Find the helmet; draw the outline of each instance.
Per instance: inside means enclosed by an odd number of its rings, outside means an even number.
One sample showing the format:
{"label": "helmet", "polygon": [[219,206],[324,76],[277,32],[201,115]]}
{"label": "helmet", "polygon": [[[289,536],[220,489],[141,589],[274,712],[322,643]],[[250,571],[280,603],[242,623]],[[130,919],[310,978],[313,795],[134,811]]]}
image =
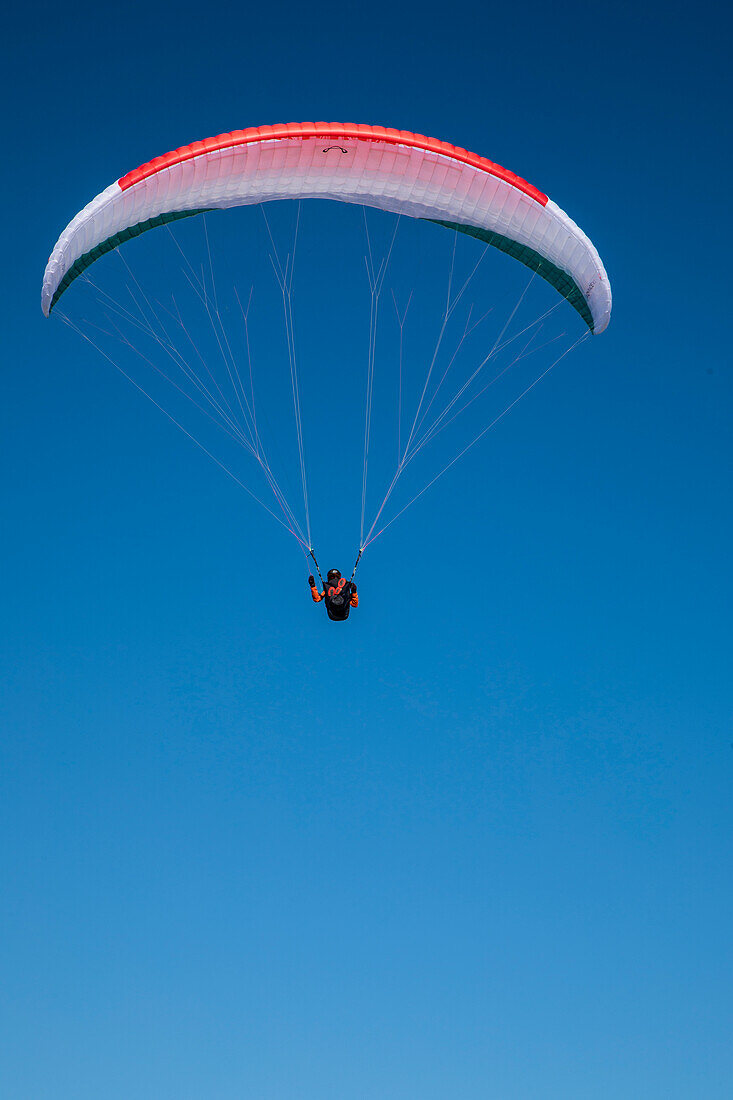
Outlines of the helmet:
{"label": "helmet", "polygon": [[330,569],[327,574],[327,582],[332,583],[337,582],[341,577],[340,571],[336,569]]}

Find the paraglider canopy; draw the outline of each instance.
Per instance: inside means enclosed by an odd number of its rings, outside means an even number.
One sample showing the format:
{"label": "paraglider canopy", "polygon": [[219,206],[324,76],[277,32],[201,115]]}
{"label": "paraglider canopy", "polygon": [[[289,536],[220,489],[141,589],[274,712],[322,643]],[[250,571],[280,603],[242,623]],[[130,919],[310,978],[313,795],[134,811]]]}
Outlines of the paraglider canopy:
{"label": "paraglider canopy", "polygon": [[[305,439],[293,304],[293,275],[303,199],[322,199],[357,206],[364,225],[368,328],[366,344],[359,550],[349,581],[351,585],[365,549],[489,432],[578,344],[608,327],[612,303],[610,284],[597,250],[580,228],[542,190],[487,158],[424,135],[372,125],[310,122],[248,128],[192,143],[147,162],[115,181],[78,213],[59,237],[45,269],[41,307],[47,317],[74,280],[83,276],[72,298],[83,305],[86,290],[93,308],[72,319],[64,306],[57,313],[292,535],[323,581],[313,549]],[[275,432],[284,421],[281,383],[289,373],[295,446],[304,505],[300,518],[279,483],[287,471],[273,469],[271,432],[254,375],[249,315],[255,281],[241,298],[235,277],[230,296],[215,277],[206,216],[198,220],[206,252],[202,264],[190,261],[182,243],[195,214],[258,205],[267,235],[267,249],[283,324],[284,345],[273,351],[270,322],[265,329],[268,377],[281,380],[272,386]],[[380,305],[400,223],[402,236],[448,242],[450,254],[446,293],[426,300],[437,316],[436,332],[429,335],[418,282],[400,295],[389,285],[395,316],[391,356],[381,355],[385,329]],[[502,264],[501,286],[530,277],[486,341],[483,326],[495,308],[492,288],[472,287],[473,302],[464,297],[486,255],[496,249],[517,262]],[[160,282],[149,294],[128,264],[126,242],[162,225],[170,232],[146,237],[140,254],[168,237],[177,251],[176,262],[152,265]],[[409,378],[403,335],[415,289],[414,315],[420,318],[418,342],[408,355],[424,372],[424,381]],[[248,453],[274,502],[273,509],[235,473],[242,449]],[[115,251],[122,283],[105,290],[87,270],[102,255]],[[294,211],[292,245],[285,252],[277,246],[269,218],[283,208]],[[532,284],[553,303],[529,320],[520,311]],[[422,457],[439,439],[452,448],[431,477],[421,465]],[[369,468],[372,440],[395,433],[381,468]],[[373,421],[375,373],[379,392],[396,399],[396,409]],[[359,434],[345,425],[356,406],[352,394],[332,420],[349,440]],[[528,381],[520,365],[548,347],[550,360]],[[373,250],[369,221],[395,224],[382,245]],[[378,479],[387,487],[369,523],[368,487]],[[579,338],[551,326],[565,323],[581,317],[584,328]],[[246,210],[220,220],[222,225],[252,223]],[[450,229],[452,235],[420,232],[425,221]],[[472,254],[470,269],[458,279],[461,251]],[[422,479],[408,491],[403,476],[409,468]],[[368,206],[397,217],[367,217]],[[318,216],[345,214],[322,204]],[[324,289],[333,309],[333,275]],[[319,247],[318,272],[330,272]],[[417,264],[414,249],[409,261],[429,274],[433,266]],[[177,266],[184,283],[182,297],[175,285]],[[237,242],[237,247],[256,236],[248,230]],[[150,380],[137,380],[141,362]],[[169,224],[184,220],[175,234]]]}
{"label": "paraglider canopy", "polygon": [[378,126],[334,123],[295,123],[234,131],[188,145],[150,161],[119,179],[88,204],[63,231],[49,260],[43,280],[42,309],[47,316],[71,282],[104,253],[151,228],[202,212],[280,199],[323,198],[365,205],[432,221],[480,239],[509,254],[545,279],[578,311],[592,333],[600,333],[609,325],[612,291],[596,248],[576,224],[546,195],[521,177],[482,157],[433,138]]}

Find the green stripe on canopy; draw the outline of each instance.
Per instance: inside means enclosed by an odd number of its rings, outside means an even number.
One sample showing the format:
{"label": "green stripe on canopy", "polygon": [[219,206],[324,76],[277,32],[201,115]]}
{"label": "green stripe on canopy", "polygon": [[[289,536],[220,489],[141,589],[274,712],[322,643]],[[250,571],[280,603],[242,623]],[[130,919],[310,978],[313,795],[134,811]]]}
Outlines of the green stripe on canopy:
{"label": "green stripe on canopy", "polygon": [[208,207],[183,211],[167,212],[127,228],[101,242],[93,248],[79,257],[69,269],[59,284],[55,292],[49,310],[49,314],[57,301],[71,283],[102,255],[116,248],[128,240],[137,236],[153,228],[202,213],[208,212]]}
{"label": "green stripe on canopy", "polygon": [[594,323],[592,315],[584,296],[578,285],[567,273],[534,250],[509,238],[487,229],[436,219],[425,219],[450,229],[476,238],[508,254],[539,275],[557,290],[577,311],[592,332],[594,332]]}

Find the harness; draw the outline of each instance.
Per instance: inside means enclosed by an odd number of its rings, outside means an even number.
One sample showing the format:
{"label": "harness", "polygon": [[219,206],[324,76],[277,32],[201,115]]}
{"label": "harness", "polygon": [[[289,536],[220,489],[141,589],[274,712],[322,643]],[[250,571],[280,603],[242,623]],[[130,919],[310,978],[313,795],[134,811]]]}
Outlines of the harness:
{"label": "harness", "polygon": [[337,584],[326,587],[325,594],[326,609],[330,619],[337,621],[342,621],[348,618],[350,611],[350,602],[352,595],[351,583],[346,581],[342,576]]}

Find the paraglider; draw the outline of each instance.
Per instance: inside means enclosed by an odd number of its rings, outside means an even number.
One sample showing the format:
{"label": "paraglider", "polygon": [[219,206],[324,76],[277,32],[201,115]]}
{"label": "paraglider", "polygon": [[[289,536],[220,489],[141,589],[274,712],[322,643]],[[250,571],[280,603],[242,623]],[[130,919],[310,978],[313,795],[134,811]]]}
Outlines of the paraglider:
{"label": "paraglider", "polygon": [[[472,277],[451,297],[451,279],[444,317],[410,429],[402,432],[402,332],[406,315],[395,303],[400,331],[400,359],[397,463],[371,526],[366,513],[378,307],[395,236],[381,265],[367,258],[372,310],[368,348],[359,549],[354,572],[365,549],[466,452],[588,334],[600,335],[609,324],[612,301],[609,280],[596,248],[582,230],[548,196],[520,176],[483,157],[424,135],[377,126],[334,123],[296,123],[248,128],[199,141],[160,156],[119,178],[81,210],[58,238],[44,273],[41,304],[48,317],[75,281],[101,257],[151,229],[214,211],[261,204],[289,200],[300,200],[326,199],[375,209],[441,226],[506,254],[554,289],[583,321],[586,330],[487,424],[388,522],[382,517],[399,481],[416,456],[506,372],[546,345],[535,342],[543,321],[555,306],[513,335],[507,331],[525,292],[489,349],[440,412],[436,401],[457,357],[454,351],[437,384],[434,374],[446,326]],[[157,313],[155,302],[132,295],[139,312],[111,303],[113,337],[125,317],[179,369],[185,381],[170,378],[144,353],[137,353],[254,459],[275,498],[274,512],[153,396],[152,401],[292,534],[305,554],[315,559],[311,532],[306,455],[292,307],[293,255],[281,263],[267,222],[274,255],[273,267],[282,296],[304,516],[299,520],[280,487],[267,454],[256,412],[248,330],[249,388],[245,385],[219,309],[212,268],[210,289],[202,272],[191,269],[190,283],[205,308],[228,376],[218,383],[173,300],[170,322]],[[325,601],[329,619],[344,620],[358,603],[355,585],[333,570],[319,592],[309,576],[314,602]],[[530,335],[510,362],[481,387],[484,369],[526,332]],[[170,331],[171,324],[193,344],[201,368],[181,351]],[[131,377],[83,326],[63,317],[127,377]],[[469,310],[459,349],[483,320],[473,321]],[[246,329],[249,316],[234,288]],[[147,397],[147,389],[131,379]]]}
{"label": "paraglider", "polygon": [[315,603],[325,601],[326,610],[329,618],[333,621],[345,621],[349,617],[350,609],[358,607],[359,601],[356,585],[353,581],[347,581],[336,568],[328,571],[326,583],[324,583],[321,592],[317,589],[314,576],[310,575],[308,579],[312,598]]}

